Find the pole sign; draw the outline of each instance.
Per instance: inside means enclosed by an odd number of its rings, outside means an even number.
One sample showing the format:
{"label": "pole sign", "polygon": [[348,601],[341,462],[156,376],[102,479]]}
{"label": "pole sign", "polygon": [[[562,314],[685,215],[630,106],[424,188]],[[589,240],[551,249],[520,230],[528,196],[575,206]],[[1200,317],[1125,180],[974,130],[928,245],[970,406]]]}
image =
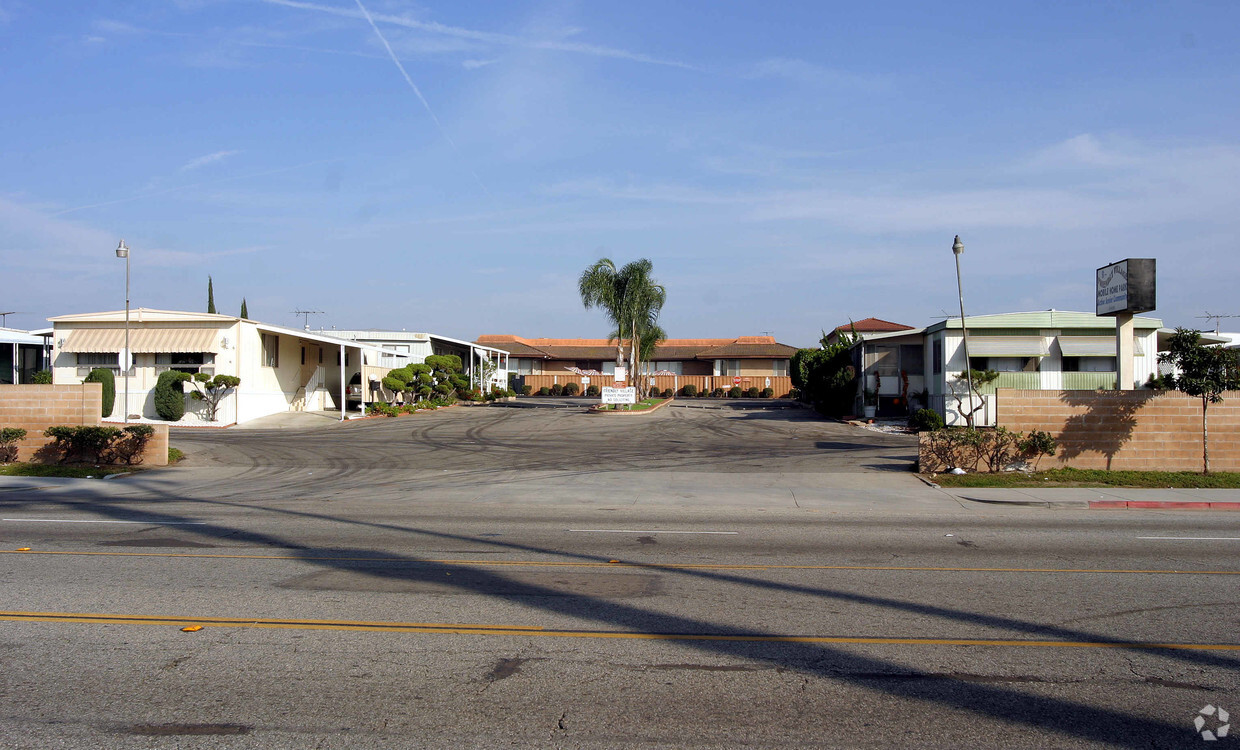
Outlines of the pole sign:
{"label": "pole sign", "polygon": [[606,404],[636,404],[636,387],[617,388],[604,386],[601,390],[601,403]]}
{"label": "pole sign", "polygon": [[1131,258],[1096,269],[1096,314],[1100,316],[1139,313],[1154,310],[1156,306],[1156,260],[1151,258]]}

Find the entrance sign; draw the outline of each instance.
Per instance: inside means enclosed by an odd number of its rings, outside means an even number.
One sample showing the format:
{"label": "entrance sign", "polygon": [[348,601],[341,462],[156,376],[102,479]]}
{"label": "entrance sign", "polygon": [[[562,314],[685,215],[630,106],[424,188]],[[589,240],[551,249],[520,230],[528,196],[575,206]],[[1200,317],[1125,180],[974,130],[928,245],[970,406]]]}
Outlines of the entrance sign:
{"label": "entrance sign", "polygon": [[606,404],[636,404],[636,387],[618,388],[606,386],[602,388],[601,403]]}
{"label": "entrance sign", "polygon": [[582,383],[585,385],[589,385],[591,379],[587,376],[583,376],[582,379]]}
{"label": "entrance sign", "polygon": [[1100,316],[1147,312],[1155,309],[1156,287],[1156,260],[1151,258],[1131,258],[1096,269],[1096,314]]}

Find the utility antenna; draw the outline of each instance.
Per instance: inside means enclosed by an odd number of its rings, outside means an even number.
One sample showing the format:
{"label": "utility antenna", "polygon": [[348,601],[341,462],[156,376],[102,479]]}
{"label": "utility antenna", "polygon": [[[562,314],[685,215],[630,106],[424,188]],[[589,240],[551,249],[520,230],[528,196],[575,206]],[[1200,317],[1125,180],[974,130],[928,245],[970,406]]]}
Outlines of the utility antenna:
{"label": "utility antenna", "polygon": [[1240,318],[1240,315],[1214,314],[1207,311],[1203,316],[1195,316],[1199,319],[1211,319],[1215,320],[1215,332],[1217,335],[1220,331],[1220,325],[1221,319],[1236,318]]}
{"label": "utility antenna", "polygon": [[13,314],[19,314],[15,311],[8,311],[4,312],[0,312],[0,327],[6,327],[7,316]]}
{"label": "utility antenna", "polygon": [[304,330],[310,331],[309,320],[309,316],[316,314],[324,314],[324,311],[314,310],[306,310],[298,309],[291,312],[291,314],[304,316]]}
{"label": "utility antenna", "polygon": [[941,308],[940,311],[940,317],[945,319],[949,319],[959,317],[958,313],[949,312]]}

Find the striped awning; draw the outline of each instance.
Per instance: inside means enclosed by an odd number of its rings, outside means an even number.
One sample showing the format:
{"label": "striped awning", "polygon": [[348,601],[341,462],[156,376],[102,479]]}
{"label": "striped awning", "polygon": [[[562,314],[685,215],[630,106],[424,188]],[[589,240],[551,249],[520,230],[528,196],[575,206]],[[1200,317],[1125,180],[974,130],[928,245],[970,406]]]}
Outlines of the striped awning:
{"label": "striped awning", "polygon": [[[136,353],[181,353],[218,352],[217,337],[220,331],[210,328],[156,328],[134,327],[129,332],[131,350]],[[112,353],[121,351],[125,345],[125,328],[99,328],[95,329],[76,329],[70,332],[60,350],[72,353]]]}
{"label": "striped awning", "polygon": [[[1060,336],[1058,340],[1063,356],[1074,357],[1094,356],[1103,357],[1117,357],[1117,339],[1113,336]],[[1145,354],[1140,339],[1135,339],[1134,344],[1134,355],[1141,356]]]}
{"label": "striped awning", "polygon": [[1045,339],[1040,336],[970,336],[968,341],[969,356],[1007,357],[1044,357],[1049,355],[1049,349]]}

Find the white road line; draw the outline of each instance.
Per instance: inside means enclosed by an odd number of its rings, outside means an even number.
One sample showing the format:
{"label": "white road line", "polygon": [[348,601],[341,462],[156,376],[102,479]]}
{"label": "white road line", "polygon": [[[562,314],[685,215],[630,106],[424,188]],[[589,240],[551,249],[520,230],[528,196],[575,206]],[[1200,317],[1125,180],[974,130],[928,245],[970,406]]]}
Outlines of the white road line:
{"label": "white road line", "polygon": [[1178,537],[1151,536],[1147,537],[1137,537],[1137,539],[1144,540],[1221,540],[1240,541],[1240,537]]}
{"label": "white road line", "polygon": [[622,533],[645,534],[697,534],[720,535],[736,535],[740,532],[732,531],[679,531],[657,530],[634,530],[612,529],[569,529],[568,532],[597,533]]}
{"label": "white road line", "polygon": [[0,521],[9,522],[33,522],[56,523],[84,523],[117,524],[160,525],[206,525],[206,522],[176,522],[142,521],[104,520],[57,519],[4,518]]}

